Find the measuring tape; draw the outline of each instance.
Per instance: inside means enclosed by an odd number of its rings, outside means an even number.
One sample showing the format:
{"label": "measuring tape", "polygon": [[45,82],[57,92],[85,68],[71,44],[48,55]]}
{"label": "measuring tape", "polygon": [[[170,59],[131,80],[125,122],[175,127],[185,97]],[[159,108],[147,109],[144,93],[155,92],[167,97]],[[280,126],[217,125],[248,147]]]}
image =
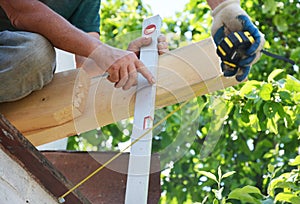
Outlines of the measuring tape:
{"label": "measuring tape", "polygon": [[[221,59],[223,63],[233,68],[236,68],[241,59],[246,56],[245,53],[246,51],[255,41],[254,37],[247,31],[240,31],[236,32],[231,33],[223,39],[217,47],[217,53],[218,55]],[[261,52],[273,58],[282,60],[291,64],[296,67],[295,61],[292,60],[288,58],[275,54],[269,52],[265,50],[261,50]]]}

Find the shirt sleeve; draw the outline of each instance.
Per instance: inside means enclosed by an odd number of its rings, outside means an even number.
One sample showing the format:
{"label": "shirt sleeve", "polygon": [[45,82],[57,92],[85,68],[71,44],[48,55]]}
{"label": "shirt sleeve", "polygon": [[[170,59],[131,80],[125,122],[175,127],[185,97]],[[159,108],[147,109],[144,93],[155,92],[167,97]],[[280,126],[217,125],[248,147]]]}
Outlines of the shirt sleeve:
{"label": "shirt sleeve", "polygon": [[73,14],[69,19],[70,23],[71,23],[78,28],[86,32],[96,32],[100,33],[100,17],[99,13],[100,9],[100,0],[83,0],[79,5],[76,10]]}

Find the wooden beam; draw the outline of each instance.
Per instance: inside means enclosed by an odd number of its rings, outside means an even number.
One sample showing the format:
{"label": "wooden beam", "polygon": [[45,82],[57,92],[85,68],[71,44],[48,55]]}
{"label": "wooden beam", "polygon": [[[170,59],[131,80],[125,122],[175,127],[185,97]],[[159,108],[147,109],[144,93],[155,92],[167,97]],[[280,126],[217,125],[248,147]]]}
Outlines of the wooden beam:
{"label": "wooden beam", "polygon": [[0,104],[0,112],[13,124],[17,127],[19,131],[24,132],[46,128],[54,127],[65,123],[74,119],[81,115],[84,110],[86,100],[84,99],[87,97],[90,83],[90,79],[86,73],[83,70],[77,69],[56,74],[51,83],[47,85],[42,89],[33,93],[21,100],[13,102]]}
{"label": "wooden beam", "polygon": [[[159,57],[159,64],[157,85],[156,108],[160,108],[180,102],[221,89],[238,84],[235,78],[226,78],[221,75],[219,64],[219,60],[215,53],[215,46],[210,38],[205,40],[174,50]],[[23,134],[35,145],[41,145],[53,141],[97,128],[132,116],[135,98],[135,88],[125,91],[119,89],[115,89],[112,83],[103,78],[94,78],[91,82],[89,93],[86,104],[86,109],[79,117],[73,118],[67,122],[59,125],[43,128],[38,128],[28,131],[23,131]],[[21,120],[26,120],[25,115]]]}

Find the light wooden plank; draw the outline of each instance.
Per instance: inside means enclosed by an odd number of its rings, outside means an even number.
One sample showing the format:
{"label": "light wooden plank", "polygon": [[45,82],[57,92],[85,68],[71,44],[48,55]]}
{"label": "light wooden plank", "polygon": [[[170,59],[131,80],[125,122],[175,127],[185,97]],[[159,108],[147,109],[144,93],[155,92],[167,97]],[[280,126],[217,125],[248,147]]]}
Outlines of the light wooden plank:
{"label": "light wooden plank", "polygon": [[0,112],[13,124],[17,127],[19,131],[23,132],[52,127],[66,123],[81,115],[85,107],[86,98],[88,94],[90,79],[86,73],[82,70],[78,69],[64,72],[57,73],[51,83],[47,85],[42,89],[33,93],[21,100],[14,102],[0,104]]}
{"label": "light wooden plank", "polygon": [[[238,84],[235,78],[226,78],[221,75],[219,64],[219,60],[215,53],[215,46],[210,38],[178,49],[159,57],[159,63],[157,87],[156,102],[156,108],[160,108],[180,102],[221,89]],[[119,89],[115,89],[113,84],[102,78],[94,78],[91,82],[86,108],[82,115],[68,122],[52,127],[23,132],[24,135],[35,145],[39,145],[43,144],[100,127],[132,116],[136,91],[134,87],[127,91]]]}

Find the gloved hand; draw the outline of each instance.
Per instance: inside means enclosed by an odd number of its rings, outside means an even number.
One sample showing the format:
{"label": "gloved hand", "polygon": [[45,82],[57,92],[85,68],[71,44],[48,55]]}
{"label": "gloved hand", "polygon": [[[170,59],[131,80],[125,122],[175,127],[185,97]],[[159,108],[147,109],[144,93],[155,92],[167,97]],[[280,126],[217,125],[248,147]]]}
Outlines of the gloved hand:
{"label": "gloved hand", "polygon": [[244,55],[236,67],[229,66],[223,62],[221,64],[222,71],[224,74],[224,76],[232,76],[236,75],[236,79],[239,81],[243,81],[248,75],[250,71],[251,66],[259,59],[261,55],[261,51],[265,42],[264,36],[251,21],[250,18],[244,10],[240,6],[240,0],[226,0],[220,4],[214,9],[212,13],[213,18],[212,35],[215,43],[218,47],[219,44],[224,38],[226,36],[232,32],[239,31],[249,31],[254,38],[255,42],[245,51]]}

